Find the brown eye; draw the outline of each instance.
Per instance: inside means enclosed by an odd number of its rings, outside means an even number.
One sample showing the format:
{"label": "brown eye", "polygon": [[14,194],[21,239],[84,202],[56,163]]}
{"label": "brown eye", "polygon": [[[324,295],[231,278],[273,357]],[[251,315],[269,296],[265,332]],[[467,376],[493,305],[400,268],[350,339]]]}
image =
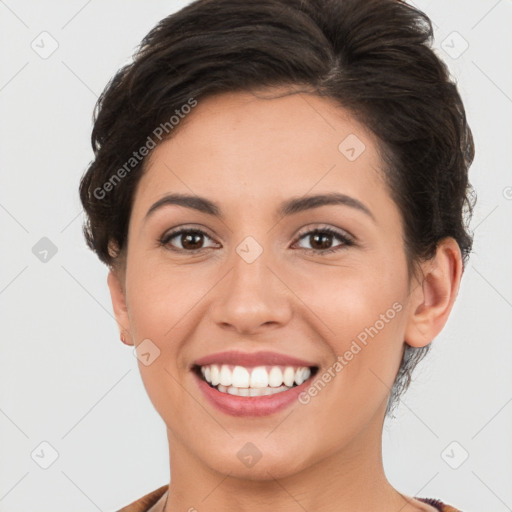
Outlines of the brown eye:
{"label": "brown eye", "polygon": [[199,249],[203,242],[203,235],[199,233],[193,232],[195,233],[186,233],[179,235],[183,249],[189,249],[194,250]]}
{"label": "brown eye", "polygon": [[[316,252],[320,254],[324,254],[340,250],[346,247],[354,244],[353,240],[343,233],[330,228],[316,228],[318,229],[311,230],[301,235],[299,239],[299,247],[308,251]],[[309,243],[310,247],[304,247],[302,244],[304,240]],[[334,239],[338,239],[341,243],[334,245]]]}
{"label": "brown eye", "polygon": [[182,229],[173,231],[163,236],[159,244],[169,247],[172,250],[190,252],[198,251],[207,248],[204,245],[206,240],[212,240],[204,231],[196,229]]}
{"label": "brown eye", "polygon": [[324,233],[315,233],[310,235],[309,234],[311,244],[313,249],[321,250],[330,248],[333,242],[333,235]]}

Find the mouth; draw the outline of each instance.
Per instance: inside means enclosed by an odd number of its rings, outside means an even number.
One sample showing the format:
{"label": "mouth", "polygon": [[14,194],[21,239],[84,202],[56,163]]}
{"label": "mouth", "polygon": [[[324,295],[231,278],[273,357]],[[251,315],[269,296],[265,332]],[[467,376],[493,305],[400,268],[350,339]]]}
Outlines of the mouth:
{"label": "mouth", "polygon": [[316,375],[319,366],[273,365],[245,366],[229,364],[194,364],[192,369],[199,379],[218,392],[230,395],[244,397],[260,397],[283,393],[301,385]]}

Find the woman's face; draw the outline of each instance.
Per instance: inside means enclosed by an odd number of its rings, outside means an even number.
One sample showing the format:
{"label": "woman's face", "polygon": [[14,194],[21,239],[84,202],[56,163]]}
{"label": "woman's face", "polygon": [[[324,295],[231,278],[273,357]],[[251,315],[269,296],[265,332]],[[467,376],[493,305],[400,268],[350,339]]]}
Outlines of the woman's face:
{"label": "woman's face", "polygon": [[[148,395],[166,424],[175,461],[186,453],[196,466],[250,479],[269,479],[293,474],[335,454],[342,454],[347,464],[363,451],[376,449],[389,393],[399,367],[410,318],[410,292],[400,213],[387,188],[374,136],[330,100],[302,93],[275,99],[260,99],[248,93],[229,93],[199,101],[175,136],[154,149],[136,192],[130,222],[124,279],[127,329],[131,343],[139,346],[139,367]],[[316,367],[316,373],[302,384],[269,396],[238,396],[210,387],[200,375],[215,379],[213,366],[204,364],[202,372],[196,364],[215,354],[221,377],[227,382],[235,375],[236,393],[247,394],[265,392],[248,390],[251,384],[263,386],[269,374],[274,387],[304,371],[299,366]],[[191,197],[189,206],[161,200],[172,193]],[[307,199],[338,194],[338,201]],[[191,230],[183,234],[172,233],[180,229]]]}

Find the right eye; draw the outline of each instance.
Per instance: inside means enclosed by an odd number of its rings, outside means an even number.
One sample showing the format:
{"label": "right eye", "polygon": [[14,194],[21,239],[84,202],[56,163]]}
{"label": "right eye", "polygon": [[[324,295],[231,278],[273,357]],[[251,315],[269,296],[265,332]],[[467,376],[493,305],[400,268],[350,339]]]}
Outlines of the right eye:
{"label": "right eye", "polygon": [[[172,251],[194,253],[211,247],[204,247],[203,245],[206,239],[212,240],[207,233],[200,229],[196,228],[180,228],[166,233],[160,238],[159,243]],[[176,247],[177,242],[180,246]]]}

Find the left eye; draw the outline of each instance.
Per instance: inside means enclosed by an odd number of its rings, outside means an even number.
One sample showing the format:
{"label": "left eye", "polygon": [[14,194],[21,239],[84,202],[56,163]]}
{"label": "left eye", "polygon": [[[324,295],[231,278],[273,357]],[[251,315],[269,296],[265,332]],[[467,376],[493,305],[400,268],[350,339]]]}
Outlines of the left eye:
{"label": "left eye", "polygon": [[172,245],[171,240],[177,239],[180,243],[182,247],[171,247],[171,249],[192,252],[207,248],[202,246],[204,242],[205,238],[212,240],[204,231],[197,229],[180,229],[164,235],[160,241],[160,244],[165,246]]}
{"label": "left eye", "polygon": [[[312,230],[305,233],[300,236],[299,241],[305,240],[310,242],[309,243],[314,246],[310,248],[301,246],[301,248],[311,251],[322,253],[327,253],[343,249],[343,247],[353,245],[353,241],[346,235],[330,228],[318,228],[313,230]],[[335,238],[341,241],[340,245],[334,246],[332,245]]]}

